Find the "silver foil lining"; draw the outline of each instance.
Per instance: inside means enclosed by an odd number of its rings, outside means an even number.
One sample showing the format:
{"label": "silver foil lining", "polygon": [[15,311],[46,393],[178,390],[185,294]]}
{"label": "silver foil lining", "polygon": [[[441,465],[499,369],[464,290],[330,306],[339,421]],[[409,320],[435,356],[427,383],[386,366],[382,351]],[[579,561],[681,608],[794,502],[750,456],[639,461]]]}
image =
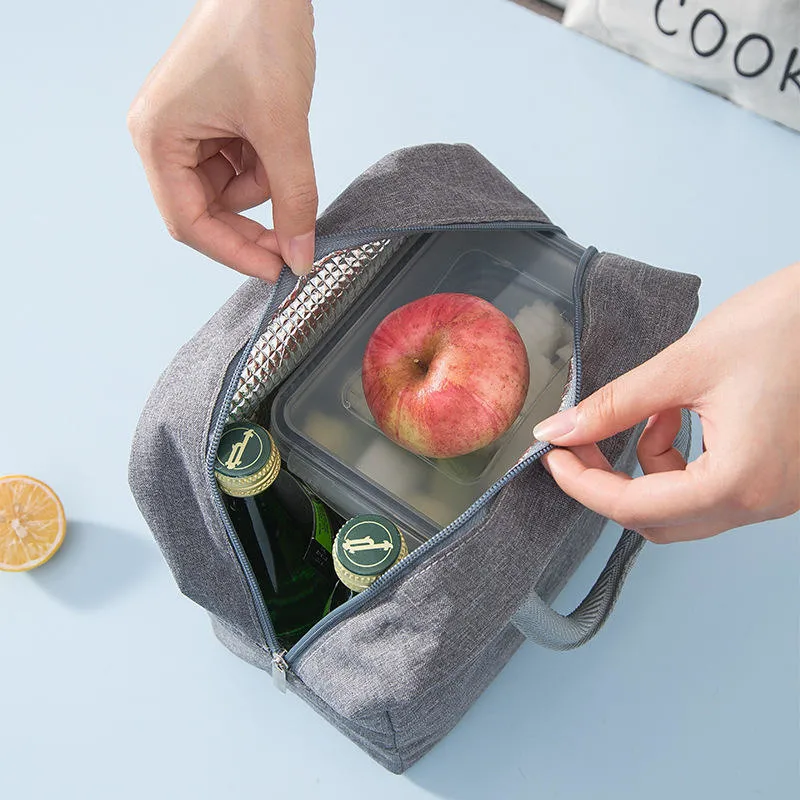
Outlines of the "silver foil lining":
{"label": "silver foil lining", "polygon": [[262,334],[256,341],[247,360],[232,402],[230,418],[234,420],[253,418],[262,402],[291,372],[352,305],[361,292],[375,277],[403,242],[403,238],[395,240],[388,239],[367,243],[355,248],[335,251],[316,262],[311,273],[298,281]]}

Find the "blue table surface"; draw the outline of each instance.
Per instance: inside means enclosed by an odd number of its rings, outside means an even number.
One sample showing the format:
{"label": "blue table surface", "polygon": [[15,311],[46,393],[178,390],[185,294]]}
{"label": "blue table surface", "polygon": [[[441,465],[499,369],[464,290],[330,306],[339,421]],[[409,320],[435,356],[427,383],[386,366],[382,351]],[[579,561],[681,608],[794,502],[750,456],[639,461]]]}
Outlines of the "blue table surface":
{"label": "blue table surface", "polygon": [[[242,278],[167,237],[125,128],[126,106],[189,12],[191,2],[40,2],[5,6],[0,37],[2,140],[2,366],[0,471],[38,475],[61,494],[69,518],[69,537],[58,557],[33,573],[0,576],[0,796],[9,800],[250,797],[399,798],[785,799],[798,797],[798,574],[800,541],[797,516],[684,546],[646,547],[609,624],[588,647],[563,655],[525,645],[457,727],[433,752],[401,778],[384,771],[292,695],[278,694],[265,674],[239,661],[214,640],[205,613],[180,595],[127,489],[126,468],[130,437],[149,389],[171,356],[239,284]],[[501,0],[408,0],[389,4],[353,0],[317,7],[318,77],[311,124],[322,206],[373,161],[395,148],[432,140],[473,143],[578,241],[703,276],[701,313],[763,276],[800,258],[798,207],[800,136]],[[606,535],[557,602],[566,611],[589,586],[613,544]]]}

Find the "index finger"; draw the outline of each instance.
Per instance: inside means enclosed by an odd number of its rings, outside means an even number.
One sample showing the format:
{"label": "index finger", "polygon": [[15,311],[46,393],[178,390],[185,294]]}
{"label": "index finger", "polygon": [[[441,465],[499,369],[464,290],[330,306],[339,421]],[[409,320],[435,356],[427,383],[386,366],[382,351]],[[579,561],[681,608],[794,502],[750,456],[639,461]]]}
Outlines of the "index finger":
{"label": "index finger", "polygon": [[146,171],[153,195],[170,233],[173,237],[225,265],[245,274],[271,281],[276,280],[284,263],[279,251],[274,233],[259,223],[241,215],[221,211],[217,216],[209,207],[204,187],[200,177],[192,167],[179,165],[150,165]]}
{"label": "index finger", "polygon": [[718,491],[704,479],[700,480],[698,475],[702,470],[701,459],[691,463],[686,469],[655,473],[634,478],[622,473],[585,465],[572,451],[558,448],[547,454],[549,470],[562,490],[586,507],[629,528],[636,530],[665,525],[683,524],[700,521],[719,506],[721,499]]}

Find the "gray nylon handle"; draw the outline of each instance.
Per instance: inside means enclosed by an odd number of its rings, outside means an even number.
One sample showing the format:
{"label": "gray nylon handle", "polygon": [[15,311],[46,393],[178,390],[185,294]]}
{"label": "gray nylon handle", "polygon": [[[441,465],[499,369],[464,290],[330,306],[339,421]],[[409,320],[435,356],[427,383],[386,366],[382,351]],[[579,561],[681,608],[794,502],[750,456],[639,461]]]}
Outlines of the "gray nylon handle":
{"label": "gray nylon handle", "polygon": [[[630,571],[645,540],[635,531],[625,529],[598,579],[584,599],[570,615],[562,615],[549,606],[533,589],[510,621],[530,640],[552,650],[566,650],[573,649],[587,642],[598,632],[612,611],[626,577]],[[691,417],[688,411],[683,410],[681,428],[673,446],[687,458],[691,447]]]}

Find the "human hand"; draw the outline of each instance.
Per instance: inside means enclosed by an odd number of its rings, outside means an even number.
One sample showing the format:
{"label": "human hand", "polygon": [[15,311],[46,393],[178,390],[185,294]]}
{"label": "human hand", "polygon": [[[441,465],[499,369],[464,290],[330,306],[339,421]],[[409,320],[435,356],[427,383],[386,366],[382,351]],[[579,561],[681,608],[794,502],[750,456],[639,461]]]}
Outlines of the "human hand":
{"label": "human hand", "polygon": [[[317,195],[307,121],[315,73],[312,6],[310,0],[200,0],[174,42],[147,78],[129,112],[128,125],[159,210],[172,237],[245,274],[275,281],[285,261],[297,275],[312,268]],[[272,198],[274,231],[238,213]]]}
{"label": "human hand", "polygon": [[[589,508],[658,543],[705,538],[742,525],[790,515],[800,509],[800,264],[796,264],[737,294],[704,318],[693,330],[658,355],[602,388],[575,407],[540,422],[534,432],[536,438],[559,446],[544,457],[546,468],[565,492]],[[648,423],[638,443],[638,458],[645,476],[635,478],[613,471],[595,443],[647,419]],[[696,411],[703,425],[703,454],[689,465],[671,445],[680,427],[682,407]]]}

